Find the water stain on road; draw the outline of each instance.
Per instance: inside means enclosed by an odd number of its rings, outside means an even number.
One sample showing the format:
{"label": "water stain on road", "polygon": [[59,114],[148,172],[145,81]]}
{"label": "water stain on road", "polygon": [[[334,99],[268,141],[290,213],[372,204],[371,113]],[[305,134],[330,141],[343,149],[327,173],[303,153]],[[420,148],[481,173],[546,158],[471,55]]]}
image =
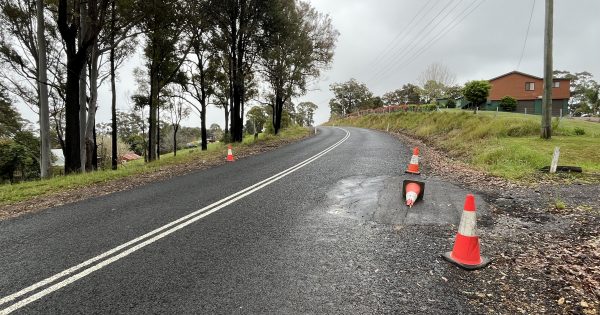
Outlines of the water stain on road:
{"label": "water stain on road", "polygon": [[[418,202],[411,208],[407,207],[401,194],[403,180],[410,177],[406,176],[380,176],[374,177],[356,176],[343,179],[337,182],[328,193],[328,213],[332,215],[364,221],[372,221],[383,224],[395,225],[399,224],[408,225],[435,225],[458,224],[462,213],[465,196],[471,192],[452,184],[433,177],[428,178],[422,177],[417,178],[425,183],[425,192],[423,200]],[[487,203],[476,195],[476,201],[479,215],[486,215],[488,208]]]}

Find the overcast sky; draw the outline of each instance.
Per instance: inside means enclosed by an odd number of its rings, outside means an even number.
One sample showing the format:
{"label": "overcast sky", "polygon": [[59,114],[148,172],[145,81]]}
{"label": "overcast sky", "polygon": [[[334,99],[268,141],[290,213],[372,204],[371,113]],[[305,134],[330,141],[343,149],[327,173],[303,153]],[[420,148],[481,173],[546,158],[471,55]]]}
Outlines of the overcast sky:
{"label": "overcast sky", "polygon": [[[311,87],[311,91],[293,102],[311,101],[320,106],[315,117],[317,125],[329,119],[328,101],[333,96],[329,89],[330,83],[346,81],[353,78],[365,83],[377,95],[396,89],[407,83],[416,83],[419,74],[431,63],[441,63],[454,72],[460,84],[470,80],[487,79],[515,70],[539,76],[543,75],[544,0],[536,0],[526,45],[521,63],[518,67],[534,0],[310,0],[314,7],[319,11],[330,15],[334,25],[340,33],[332,66]],[[567,70],[572,72],[589,71],[600,80],[600,0],[554,0],[554,69]],[[120,76],[117,88],[118,110],[128,110],[130,106],[129,96],[135,91],[135,85],[131,75],[134,68],[143,64],[139,56],[129,60],[119,72]],[[102,86],[99,100],[98,122],[110,122],[110,91],[108,86]],[[214,122],[224,126],[223,112],[215,108],[208,108],[207,126]],[[199,126],[199,117],[195,114],[183,123],[187,126]],[[27,119],[37,122],[37,116],[23,106],[22,111]]]}

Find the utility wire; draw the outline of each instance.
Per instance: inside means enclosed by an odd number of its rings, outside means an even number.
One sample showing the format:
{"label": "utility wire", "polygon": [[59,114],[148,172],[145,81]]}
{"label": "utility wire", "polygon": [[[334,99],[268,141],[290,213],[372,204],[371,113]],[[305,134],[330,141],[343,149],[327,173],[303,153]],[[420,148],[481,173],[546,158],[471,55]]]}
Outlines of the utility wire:
{"label": "utility wire", "polygon": [[[405,33],[412,31],[412,24],[421,14],[429,5],[433,0],[428,0],[425,4],[411,20],[394,38],[373,60],[370,64],[368,68],[373,68],[379,65],[381,61],[387,58],[388,54],[394,50],[404,39],[403,37],[398,43],[397,41]],[[434,7],[436,3],[438,2],[434,2]]]}
{"label": "utility wire", "polygon": [[521,53],[518,64],[517,65],[516,70],[519,70],[524,54],[529,33],[533,15],[535,5],[536,1],[534,0],[531,8],[530,16],[529,20],[525,37]]}
{"label": "utility wire", "polygon": [[[461,14],[466,11],[471,7],[473,8],[463,16],[461,17],[459,21],[453,24],[449,24],[447,28],[441,33],[439,33],[437,37],[433,38],[418,51],[413,54],[410,59],[406,62],[395,67],[390,67],[385,74],[388,75],[390,72],[403,69],[410,64],[416,59],[420,56],[438,40],[449,32],[461,23],[473,12],[487,0],[483,0],[473,7],[471,6],[479,0],[475,0],[475,1],[461,12]],[[383,75],[379,78],[384,78],[387,77]]]}
{"label": "utility wire", "polygon": [[[454,6],[439,20],[426,32],[404,49],[402,53],[394,58],[393,64],[399,65],[407,61],[407,57],[411,56],[410,54],[421,46],[421,44],[427,40],[432,32],[438,30],[436,35],[435,33],[432,38],[436,37],[439,33],[443,31],[443,28],[437,30],[437,29],[439,25],[446,21],[446,20],[456,9],[464,0],[459,0],[461,1],[456,1]],[[394,65],[389,65],[373,75],[372,79],[377,77],[381,77],[390,72]],[[426,27],[431,26],[435,20],[452,2],[451,0]],[[461,15],[459,14],[457,17]]]}
{"label": "utility wire", "polygon": [[[397,58],[392,56],[388,62],[392,59],[398,60],[404,57],[407,53],[407,51],[412,51],[412,49],[427,37],[427,35],[431,33],[431,31],[435,29],[440,22],[439,22],[423,36],[412,42],[408,46]],[[426,25],[418,31],[417,34],[420,34],[427,30],[437,19],[452,3],[452,1],[449,1]],[[381,67],[378,71],[377,70],[371,78],[376,77],[389,70],[389,66],[385,67]],[[446,14],[440,21],[442,21],[448,15]]]}

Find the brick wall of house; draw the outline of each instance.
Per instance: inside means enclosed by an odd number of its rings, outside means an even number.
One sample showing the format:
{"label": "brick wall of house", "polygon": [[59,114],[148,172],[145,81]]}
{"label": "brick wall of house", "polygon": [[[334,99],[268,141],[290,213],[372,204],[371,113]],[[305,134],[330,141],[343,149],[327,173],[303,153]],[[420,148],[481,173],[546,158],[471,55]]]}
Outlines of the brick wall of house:
{"label": "brick wall of house", "polygon": [[[518,100],[533,100],[537,99],[542,95],[543,87],[543,80],[518,73],[511,73],[509,74],[490,81],[492,87],[490,91],[489,99],[490,101],[499,100],[505,96],[510,96]],[[570,98],[570,81],[566,79],[554,79],[559,82],[559,87],[553,88],[552,99],[566,99]],[[534,90],[528,92],[525,88],[527,82],[534,82]]]}

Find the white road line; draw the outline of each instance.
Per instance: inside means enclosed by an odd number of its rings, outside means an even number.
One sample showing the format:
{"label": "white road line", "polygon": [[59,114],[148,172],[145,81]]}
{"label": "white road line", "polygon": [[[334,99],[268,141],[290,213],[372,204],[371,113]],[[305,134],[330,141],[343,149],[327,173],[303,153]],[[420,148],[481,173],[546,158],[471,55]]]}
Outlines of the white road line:
{"label": "white road line", "polygon": [[[36,289],[54,282],[78,270],[114,254],[129,246],[139,242],[149,237],[152,237],[114,256],[104,260],[88,268],[18,302],[0,311],[0,315],[8,314],[26,305],[39,299],[44,296],[62,288],[128,255],[173,233],[178,230],[211,214],[271,184],[284,177],[309,164],[332,150],[343,143],[350,137],[350,133],[342,128],[346,133],[345,137],[333,145],[317,154],[300,163],[266,179],[194,212],[121,245],[68,269],[43,280],[22,290],[0,299],[0,305],[14,300]],[[169,229],[157,235],[154,235],[166,229]]]}

